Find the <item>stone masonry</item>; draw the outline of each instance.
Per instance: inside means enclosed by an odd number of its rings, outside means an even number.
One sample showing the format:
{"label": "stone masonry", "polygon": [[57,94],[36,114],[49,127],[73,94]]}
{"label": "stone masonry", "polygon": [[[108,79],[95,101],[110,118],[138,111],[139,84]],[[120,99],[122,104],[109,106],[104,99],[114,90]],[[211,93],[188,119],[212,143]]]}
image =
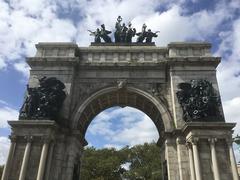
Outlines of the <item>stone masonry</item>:
{"label": "stone masonry", "polygon": [[[203,79],[211,82],[217,95],[219,95],[219,91],[216,76],[216,68],[221,58],[212,56],[210,43],[200,42],[193,43],[185,42],[170,43],[167,47],[157,47],[153,44],[148,45],[138,44],[127,45],[105,44],[93,44],[88,47],[79,47],[73,43],[40,43],[36,44],[37,51],[35,56],[27,58],[27,62],[31,68],[29,83],[29,87],[35,87],[39,85],[38,79],[44,76],[49,77],[55,77],[65,84],[66,97],[57,122],[50,120],[29,120],[9,121],[12,130],[9,154],[3,174],[2,180],[72,180],[75,166],[80,167],[83,148],[87,143],[85,136],[88,127],[94,117],[104,109],[114,106],[129,106],[137,108],[147,114],[156,125],[159,135],[158,145],[160,145],[163,168],[163,180],[190,180],[238,180],[237,169],[232,147],[232,130],[235,125],[234,123],[227,123],[219,119],[212,122],[184,122],[183,117],[183,112],[176,95],[179,83]],[[220,115],[224,117],[221,103],[219,109]]]}

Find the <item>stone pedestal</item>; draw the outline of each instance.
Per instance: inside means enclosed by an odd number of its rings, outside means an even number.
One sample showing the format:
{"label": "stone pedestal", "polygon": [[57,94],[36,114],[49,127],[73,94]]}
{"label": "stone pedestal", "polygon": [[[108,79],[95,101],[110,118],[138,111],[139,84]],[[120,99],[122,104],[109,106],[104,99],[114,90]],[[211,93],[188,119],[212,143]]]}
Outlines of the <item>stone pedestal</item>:
{"label": "stone pedestal", "polygon": [[74,164],[80,160],[80,156],[83,149],[83,145],[87,145],[79,133],[72,130],[70,133],[69,129],[59,127],[55,121],[49,120],[20,120],[18,121],[9,121],[12,131],[11,139],[13,139],[9,155],[7,164],[6,164],[2,180],[14,180],[18,179],[25,180],[25,179],[32,180],[59,180],[72,179]]}
{"label": "stone pedestal", "polygon": [[[23,180],[27,179],[32,180],[36,180],[39,169],[41,166],[41,175],[43,176],[45,171],[44,166],[40,164],[46,164],[46,159],[48,152],[43,141],[48,138],[48,143],[52,143],[52,140],[54,140],[58,128],[57,124],[53,121],[45,120],[21,120],[19,121],[9,121],[12,131],[12,135],[10,135],[16,139],[11,150],[8,157],[11,162],[7,163],[5,168],[9,173],[5,173],[2,179],[7,180],[12,180],[19,179]],[[44,155],[45,155],[42,159],[41,153],[44,149]],[[44,178],[38,178],[39,180]]]}
{"label": "stone pedestal", "polygon": [[208,179],[217,180],[228,180],[230,179],[237,180],[236,175],[236,165],[233,154],[228,152],[230,152],[233,145],[229,145],[229,139],[232,139],[232,130],[235,125],[234,123],[229,123],[207,122],[194,122],[190,123],[187,123],[183,129],[183,133],[184,133],[186,137],[186,141],[190,144],[189,155],[190,162],[192,162],[192,157],[194,164],[190,163],[191,174],[196,176],[191,179],[202,180],[210,180]]}

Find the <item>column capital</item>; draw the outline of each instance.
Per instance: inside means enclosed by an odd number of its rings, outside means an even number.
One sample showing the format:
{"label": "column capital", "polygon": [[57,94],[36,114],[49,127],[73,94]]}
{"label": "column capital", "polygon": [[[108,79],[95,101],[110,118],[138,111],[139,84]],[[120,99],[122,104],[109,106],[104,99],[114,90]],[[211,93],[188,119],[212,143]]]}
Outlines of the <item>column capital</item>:
{"label": "column capital", "polygon": [[47,135],[45,135],[41,137],[41,141],[44,143],[50,143],[52,140],[51,136]]}
{"label": "column capital", "polygon": [[233,141],[234,142],[232,138],[226,138],[226,142],[228,146],[232,146]]}
{"label": "column capital", "polygon": [[192,147],[192,143],[189,141],[188,140],[185,144],[188,149],[191,149]]}
{"label": "column capital", "polygon": [[182,137],[177,137],[176,140],[177,145],[182,144],[183,146],[186,142],[186,140]]}
{"label": "column capital", "polygon": [[198,141],[199,143],[199,138],[197,137],[192,137],[187,141],[193,145],[197,145]]}
{"label": "column capital", "polygon": [[174,144],[174,140],[170,139],[166,139],[165,141],[165,145],[170,145]]}
{"label": "column capital", "polygon": [[217,143],[217,138],[208,138],[208,143],[209,141],[210,145],[215,145],[216,141]]}
{"label": "column capital", "polygon": [[15,135],[9,135],[9,139],[10,139],[12,143],[17,141],[17,136]]}
{"label": "column capital", "polygon": [[33,140],[33,136],[29,135],[25,136],[24,135],[24,139],[29,143],[31,143]]}

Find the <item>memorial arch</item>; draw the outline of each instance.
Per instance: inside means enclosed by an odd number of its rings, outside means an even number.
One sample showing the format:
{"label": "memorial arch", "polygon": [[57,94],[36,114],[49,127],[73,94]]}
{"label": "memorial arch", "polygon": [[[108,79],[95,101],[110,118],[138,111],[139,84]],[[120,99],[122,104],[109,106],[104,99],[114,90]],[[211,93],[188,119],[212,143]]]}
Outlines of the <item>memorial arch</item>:
{"label": "memorial arch", "polygon": [[[22,118],[18,121],[9,121],[12,131],[10,138],[11,145],[2,180],[74,180],[78,178],[81,165],[81,159],[83,148],[87,143],[85,139],[85,133],[94,116],[106,108],[114,106],[132,106],[144,112],[152,119],[158,130],[160,137],[157,144],[161,147],[162,164],[166,164],[167,176],[162,180],[220,180],[238,180],[235,158],[232,147],[232,130],[235,124],[225,122],[216,77],[216,68],[220,61],[220,57],[213,57],[210,52],[211,44],[203,42],[190,43],[186,42],[171,43],[166,47],[158,47],[151,43],[116,44],[112,43],[94,43],[88,47],[79,47],[73,43],[40,43],[36,44],[37,51],[35,56],[27,58],[27,63],[31,66],[29,85],[30,91],[39,91],[43,94],[57,90],[61,95],[63,86],[65,94],[60,97],[64,100],[58,115],[53,118],[45,118],[47,111],[45,107],[45,114],[37,109],[37,116],[33,118]],[[58,84],[50,88],[43,83],[47,78]],[[50,97],[56,100],[55,95]]]}
{"label": "memorial arch", "polygon": [[144,112],[152,119],[154,124],[155,124],[159,134],[163,134],[164,131],[171,132],[174,128],[174,124],[171,117],[170,113],[162,101],[148,93],[136,88],[130,87],[117,87],[123,82],[121,81],[116,84],[116,87],[111,87],[103,89],[95,93],[90,97],[82,104],[80,106],[75,115],[73,119],[73,128],[79,129],[83,133],[83,137],[84,136],[88,126],[93,118],[99,113],[104,110],[110,107],[117,106],[122,106],[120,107],[128,106],[136,108]]}

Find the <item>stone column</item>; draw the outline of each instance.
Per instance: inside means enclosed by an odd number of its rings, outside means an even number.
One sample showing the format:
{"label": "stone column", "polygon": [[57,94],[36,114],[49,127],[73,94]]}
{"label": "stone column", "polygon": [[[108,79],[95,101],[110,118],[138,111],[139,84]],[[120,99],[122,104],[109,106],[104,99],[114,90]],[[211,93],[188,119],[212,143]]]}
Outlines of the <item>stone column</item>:
{"label": "stone column", "polygon": [[44,178],[47,180],[49,180],[50,170],[51,172],[52,159],[54,146],[54,142],[52,140],[51,143],[48,145],[50,146],[48,154],[48,158],[46,159],[48,159],[46,163],[47,165],[46,166],[46,170]]}
{"label": "stone column", "polygon": [[184,170],[183,163],[183,157],[184,159],[182,152],[181,153],[182,149],[182,145],[183,146],[185,145],[185,141],[183,137],[179,137],[176,139],[177,149],[178,164],[179,170],[180,180],[186,179],[186,177],[184,177],[184,175],[183,168]]}
{"label": "stone column", "polygon": [[187,144],[189,155],[190,170],[191,176],[191,180],[196,180],[195,170],[194,165],[193,155],[192,146],[190,142],[187,143]]}
{"label": "stone column", "polygon": [[37,176],[37,180],[43,180],[45,168],[46,162],[48,151],[50,141],[50,137],[43,137],[43,141],[44,143],[42,149],[40,160],[38,172]]}
{"label": "stone column", "polygon": [[212,160],[213,172],[214,180],[220,180],[220,175],[218,165],[216,152],[215,143],[217,139],[215,138],[212,138],[208,139],[208,140],[210,144],[211,156]]}
{"label": "stone column", "polygon": [[165,158],[167,161],[167,168],[168,180],[175,180],[177,176],[178,179],[179,177],[179,170],[177,165],[178,163],[177,150],[176,143],[176,139],[172,138],[167,138],[165,141]]}
{"label": "stone column", "polygon": [[232,146],[232,138],[231,140],[227,140],[227,141],[229,152],[231,167],[233,176],[233,180],[239,180],[238,172],[237,169],[236,162],[233,149]]}
{"label": "stone column", "polygon": [[197,138],[193,138],[191,142],[192,142],[193,155],[194,159],[194,166],[195,170],[196,180],[202,180],[201,169],[199,155],[197,143],[199,139]]}
{"label": "stone column", "polygon": [[4,167],[4,168],[1,180],[7,180],[8,178],[10,169],[12,164],[12,160],[14,155],[16,144],[16,137],[15,135],[11,135],[12,136],[9,136],[10,141],[11,139],[11,143],[8,156],[6,163]]}
{"label": "stone column", "polygon": [[29,159],[30,154],[31,144],[33,137],[31,136],[27,136],[24,138],[28,141],[27,142],[25,150],[23,159],[20,172],[19,179],[20,180],[25,180],[26,173]]}

